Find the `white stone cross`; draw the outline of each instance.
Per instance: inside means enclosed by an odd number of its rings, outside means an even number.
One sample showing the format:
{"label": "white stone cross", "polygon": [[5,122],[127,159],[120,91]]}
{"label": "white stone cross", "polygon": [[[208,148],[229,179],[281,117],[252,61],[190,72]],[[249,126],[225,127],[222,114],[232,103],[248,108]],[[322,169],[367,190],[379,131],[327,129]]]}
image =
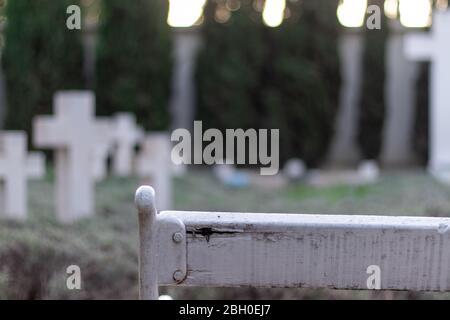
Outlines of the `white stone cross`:
{"label": "white stone cross", "polygon": [[377,216],[339,215],[271,214],[236,212],[231,213],[215,212],[166,211],[158,214],[155,203],[158,199],[153,188],[145,186],[138,189],[135,198],[139,214],[140,253],[139,260],[140,299],[158,299],[158,286],[233,287],[245,286],[256,287],[301,287],[347,289],[367,289],[433,291],[450,291],[450,218]]}
{"label": "white stone cross", "polygon": [[25,132],[4,131],[0,133],[0,216],[20,220],[26,219],[27,215],[27,178],[39,178],[43,176],[45,172],[45,162],[43,153],[33,152],[28,154],[27,149],[27,140]]}
{"label": "white stone cross", "polygon": [[148,184],[152,184],[155,188],[159,195],[158,200],[158,206],[164,210],[172,209],[172,182],[173,168],[171,158],[171,144],[170,135],[165,133],[152,133],[146,135],[142,144],[141,149],[136,159],[135,168],[136,166],[136,174],[142,179],[142,183]]}
{"label": "white stone cross", "polygon": [[56,93],[54,99],[54,108],[55,116],[40,116],[34,119],[34,142],[37,147],[56,149],[55,165],[56,179],[55,190],[56,210],[59,220],[63,222],[70,222],[94,214],[94,184],[92,162],[92,151],[95,147],[96,142],[94,138],[95,132],[95,98],[93,93],[88,91],[68,91]]}
{"label": "white stone cross", "polygon": [[407,35],[405,39],[405,48],[406,54],[410,59],[417,60],[430,60],[432,65],[431,67],[430,108],[430,157],[429,170],[435,177],[444,182],[450,183],[450,11],[440,12],[435,14],[431,35],[425,34],[417,34]]}
{"label": "white stone cross", "polygon": [[123,177],[130,176],[132,173],[132,165],[134,156],[135,148],[139,141],[143,138],[144,134],[143,130],[136,125],[136,120],[134,115],[130,113],[118,113],[114,119],[114,134],[115,148],[113,156],[113,172],[116,176]]}

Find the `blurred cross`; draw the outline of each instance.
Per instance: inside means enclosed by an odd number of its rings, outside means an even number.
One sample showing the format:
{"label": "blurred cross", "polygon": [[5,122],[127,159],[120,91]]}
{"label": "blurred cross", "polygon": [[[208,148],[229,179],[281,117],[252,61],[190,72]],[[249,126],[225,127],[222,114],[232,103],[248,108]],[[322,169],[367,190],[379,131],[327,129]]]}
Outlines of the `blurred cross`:
{"label": "blurred cross", "polygon": [[407,35],[405,41],[405,49],[407,57],[413,60],[422,61],[431,61],[430,111],[430,157],[429,170],[437,179],[446,182],[450,182],[450,11],[436,13],[432,30],[431,35],[425,34],[415,34]]}
{"label": "blurred cross", "polygon": [[173,209],[172,206],[171,196],[172,188],[171,184],[173,167],[171,159],[171,142],[169,134],[161,133],[153,133],[146,136],[143,142],[141,151],[140,152],[136,159],[136,170],[139,177],[143,179],[141,182],[145,184],[150,184],[154,186],[155,190],[158,194],[158,208],[165,210]]}
{"label": "blurred cross", "polygon": [[44,176],[44,158],[43,154],[35,152],[28,154],[26,136],[25,132],[18,132],[11,131],[7,132],[0,132],[0,215],[10,218],[21,220],[25,219],[27,214],[27,178],[38,178]]}
{"label": "blurred cross", "polygon": [[95,117],[94,96],[91,92],[75,91],[71,92],[60,92],[55,95],[54,102],[55,116],[40,116],[35,119],[34,128],[34,140],[36,147],[51,148],[56,150],[55,168],[56,174],[56,209],[59,219],[63,222],[70,222],[82,217],[94,214],[94,181],[92,171],[92,150],[96,147],[94,115]]}
{"label": "blurred cross", "polygon": [[136,125],[136,120],[134,115],[129,113],[120,113],[115,116],[113,129],[115,148],[113,158],[113,171],[116,176],[123,177],[130,176],[132,172],[132,165],[135,149],[134,149],[138,142],[143,138],[144,134],[143,130]]}

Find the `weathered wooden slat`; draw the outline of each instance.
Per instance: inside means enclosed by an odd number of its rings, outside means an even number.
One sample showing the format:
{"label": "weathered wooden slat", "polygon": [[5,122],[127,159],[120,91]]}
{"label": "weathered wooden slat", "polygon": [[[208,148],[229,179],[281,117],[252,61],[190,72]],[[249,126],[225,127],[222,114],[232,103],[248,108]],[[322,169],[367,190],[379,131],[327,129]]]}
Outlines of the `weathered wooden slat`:
{"label": "weathered wooden slat", "polygon": [[[158,285],[206,286],[303,287],[349,289],[368,289],[368,267],[377,266],[380,271],[380,289],[431,291],[450,291],[450,218],[334,215],[236,213],[166,211],[155,216],[152,234],[156,234],[156,244],[149,243],[148,224],[141,223],[141,247],[141,255],[145,258],[141,264],[141,282],[145,284],[147,278],[151,279],[154,287],[156,272]],[[149,267],[154,259],[158,260],[157,273],[154,264]],[[152,202],[151,196],[136,197]],[[140,208],[150,207],[140,204]],[[146,290],[141,283],[141,290]]]}
{"label": "weathered wooden slat", "polygon": [[162,212],[161,218],[176,217],[185,223],[187,238],[187,277],[180,285],[213,286],[324,287],[347,289],[367,289],[368,267],[372,265],[380,266],[381,273],[381,288],[399,290],[450,290],[450,252],[449,239],[450,219],[446,218],[363,216],[227,213],[174,212]]}

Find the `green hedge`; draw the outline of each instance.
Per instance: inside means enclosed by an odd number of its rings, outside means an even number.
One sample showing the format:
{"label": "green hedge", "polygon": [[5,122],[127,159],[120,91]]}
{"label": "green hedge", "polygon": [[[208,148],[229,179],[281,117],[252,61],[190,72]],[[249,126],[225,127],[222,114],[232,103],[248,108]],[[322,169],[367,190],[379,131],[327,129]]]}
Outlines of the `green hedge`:
{"label": "green hedge", "polygon": [[135,0],[131,1],[115,0],[102,1],[99,32],[99,40],[97,54],[97,82],[96,86],[98,115],[110,115],[119,111],[125,111],[134,112],[137,116],[138,122],[148,129],[167,129],[169,122],[168,101],[170,92],[171,54],[169,28],[166,22],[168,6],[167,0]]}
{"label": "green hedge", "polygon": [[7,25],[5,32],[5,44],[2,61],[7,91],[7,99],[8,109],[6,113],[5,125],[6,129],[25,130],[31,134],[32,118],[37,114],[50,113],[52,109],[52,98],[55,91],[60,90],[83,88],[81,32],[76,30],[67,30],[66,25],[67,14],[66,10],[69,5],[78,4],[78,0],[14,0],[8,1],[6,9]]}
{"label": "green hedge", "polygon": [[335,114],[337,109],[340,78],[337,43],[336,1],[323,0],[315,1],[288,1],[287,5],[290,15],[279,28],[269,28],[263,25],[260,12],[255,11],[254,1],[248,0],[240,1],[241,6],[239,10],[231,12],[231,18],[225,23],[217,23],[215,15],[218,8],[226,6],[223,0],[210,1],[206,7],[203,29],[204,45],[198,61],[198,93],[199,107],[198,118],[204,121],[205,127],[228,128],[280,128],[280,151],[282,160],[292,157],[302,157],[311,166],[318,165],[325,155],[333,130]]}

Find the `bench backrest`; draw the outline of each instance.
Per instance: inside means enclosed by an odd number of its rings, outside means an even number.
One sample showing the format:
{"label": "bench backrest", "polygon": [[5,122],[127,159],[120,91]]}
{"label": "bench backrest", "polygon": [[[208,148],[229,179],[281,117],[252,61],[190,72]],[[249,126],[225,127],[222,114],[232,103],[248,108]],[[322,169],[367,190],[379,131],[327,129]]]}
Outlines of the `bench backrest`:
{"label": "bench backrest", "polygon": [[450,291],[450,218],[371,216],[235,213],[168,211],[157,214],[155,206],[155,195],[152,187],[141,187],[135,196],[140,218],[140,279],[141,299],[157,299],[159,285],[199,286],[305,287],[347,289],[369,289],[369,281],[374,272],[380,272],[379,288],[397,290],[436,291]]}

